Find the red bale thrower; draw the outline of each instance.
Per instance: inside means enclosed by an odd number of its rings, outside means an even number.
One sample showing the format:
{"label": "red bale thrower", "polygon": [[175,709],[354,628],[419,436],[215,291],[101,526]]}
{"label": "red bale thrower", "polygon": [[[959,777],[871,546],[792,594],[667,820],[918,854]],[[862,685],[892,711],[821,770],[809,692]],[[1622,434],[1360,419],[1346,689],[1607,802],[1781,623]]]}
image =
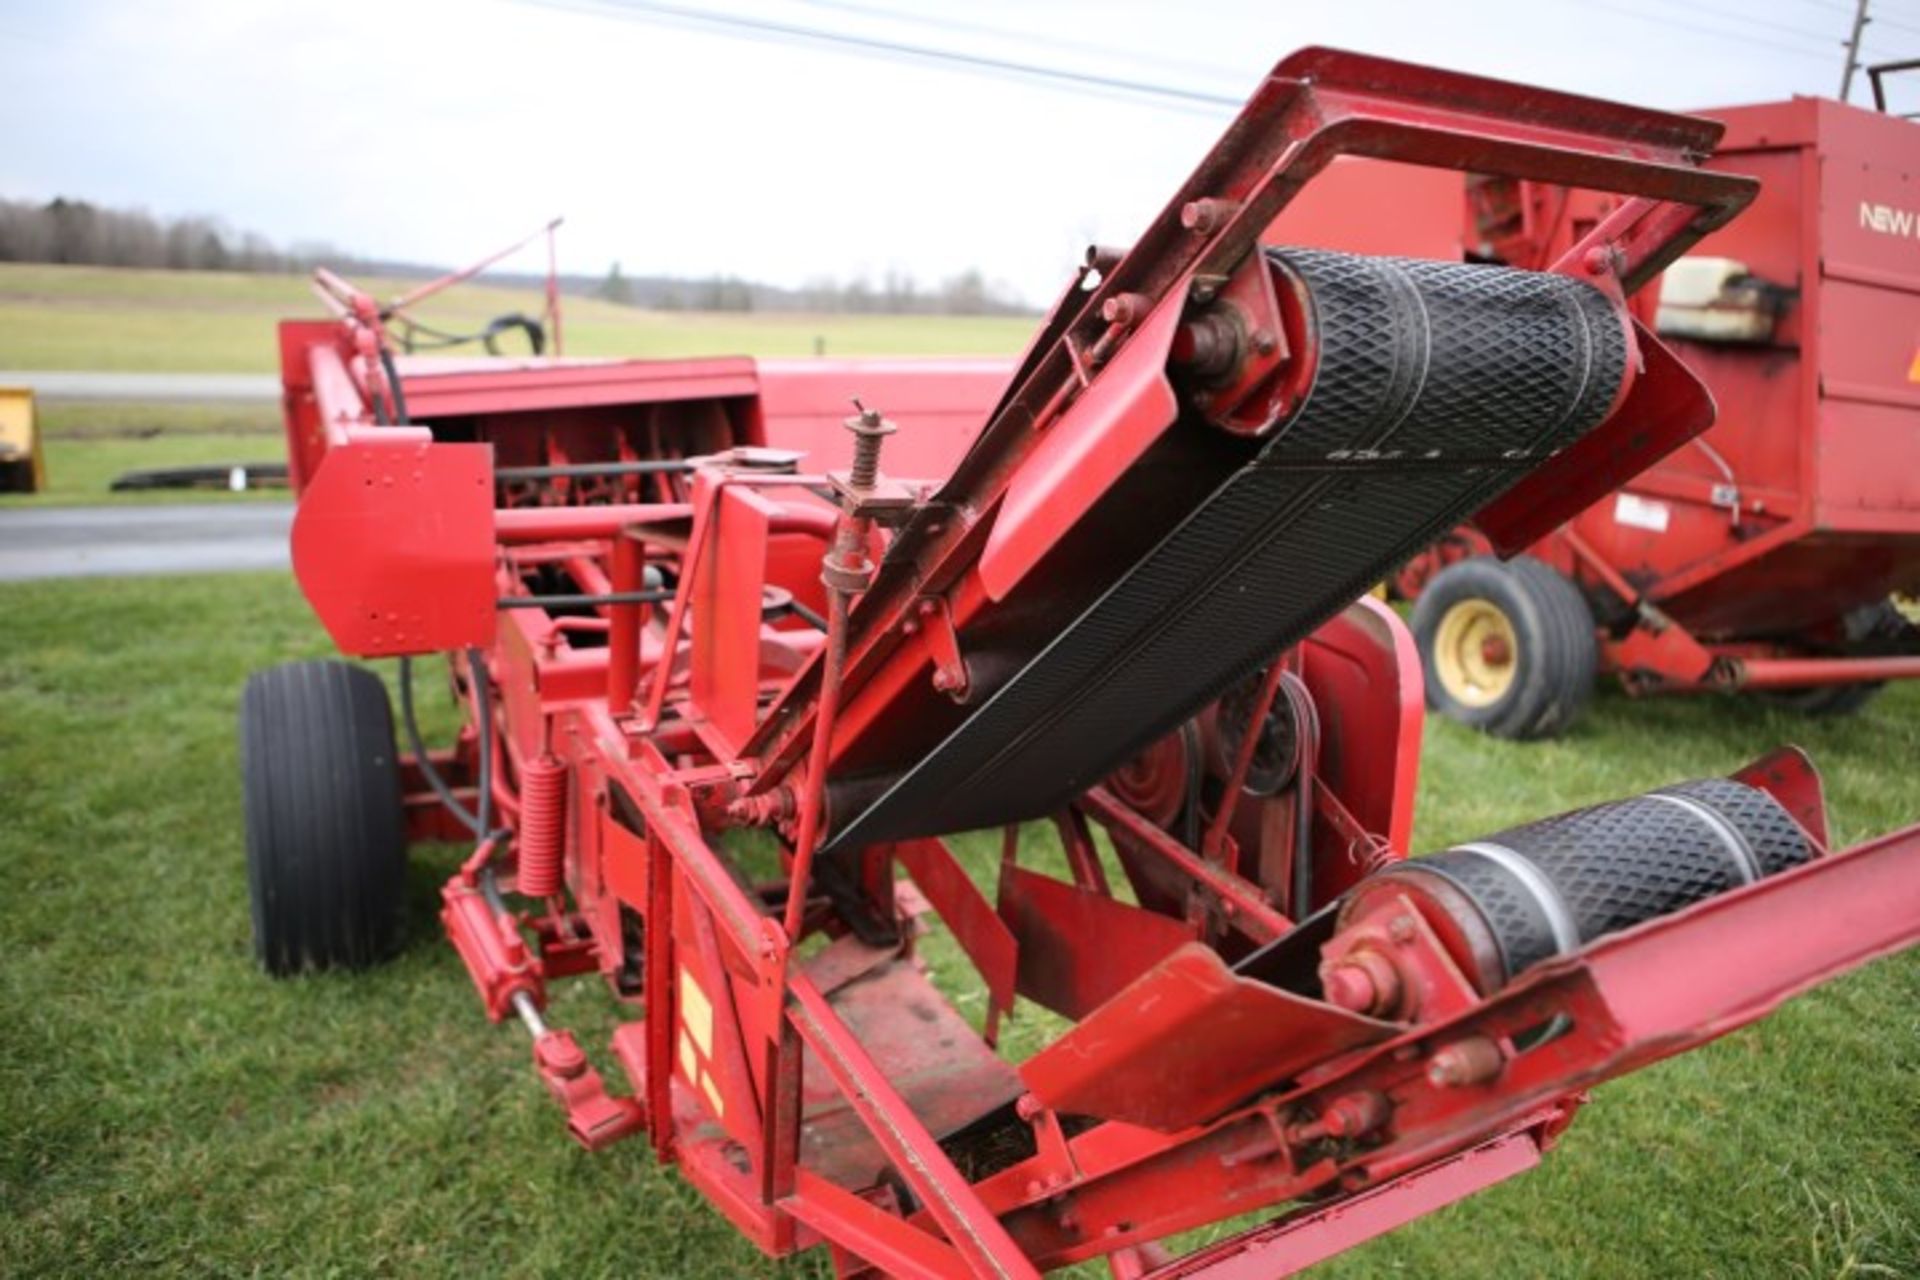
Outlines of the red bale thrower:
{"label": "red bale thrower", "polygon": [[[1463,525],[1408,562],[1390,579],[1400,594],[1421,600],[1414,616],[1432,707],[1483,730],[1511,738],[1553,735],[1572,725],[1600,671],[1615,675],[1629,692],[1755,691],[1812,714],[1856,711],[1888,680],[1920,678],[1920,632],[1891,597],[1920,591],[1920,207],[1911,175],[1920,167],[1920,123],[1813,97],[1712,111],[1728,128],[1707,169],[1757,178],[1761,189],[1750,211],[1703,240],[1635,300],[1636,310],[1704,380],[1719,403],[1718,423],[1534,544],[1523,558],[1502,564],[1486,531]],[[1613,194],[1486,174],[1467,178],[1358,163],[1283,215],[1269,233],[1278,242],[1546,267],[1620,204]]]}
{"label": "red bale thrower", "polygon": [[[1711,123],[1327,50],[1285,59],[1137,245],[1091,256],[1016,366],[755,361],[406,363],[390,356],[380,307],[339,284],[337,319],[282,328],[299,581],[337,644],[361,658],[446,652],[467,725],[452,751],[426,751],[398,757],[382,682],[343,663],[301,663],[256,675],[241,708],[257,949],[270,972],[371,963],[397,946],[406,843],[470,837],[475,851],[443,890],[442,919],[492,1019],[525,1023],[537,1071],[587,1148],[640,1136],[768,1254],[826,1246],[841,1274],[1024,1276],[1103,1256],[1118,1276],[1279,1276],[1535,1165],[1595,1084],[1716,1038],[1823,980],[1920,940],[1920,828],[1830,853],[1817,775],[1798,752],[1406,860],[1423,709],[1419,665],[1406,629],[1362,590],[1468,515],[1502,547],[1522,547],[1704,429],[1712,406],[1697,380],[1626,308],[1626,296],[1751,199],[1751,181],[1698,168],[1719,134]],[[1625,200],[1546,271],[1259,248],[1257,235],[1313,176],[1342,153],[1612,191]],[[628,1008],[602,1071],[544,1012],[553,982],[596,973]],[[965,1017],[916,954],[934,912],[974,970]],[[994,1051],[1017,996],[1053,1011],[1065,1029],[1019,1063]],[[1272,1220],[1178,1258],[1162,1240],[1258,1208]],[[1004,832],[999,866],[972,875],[943,837],[982,828]]]}

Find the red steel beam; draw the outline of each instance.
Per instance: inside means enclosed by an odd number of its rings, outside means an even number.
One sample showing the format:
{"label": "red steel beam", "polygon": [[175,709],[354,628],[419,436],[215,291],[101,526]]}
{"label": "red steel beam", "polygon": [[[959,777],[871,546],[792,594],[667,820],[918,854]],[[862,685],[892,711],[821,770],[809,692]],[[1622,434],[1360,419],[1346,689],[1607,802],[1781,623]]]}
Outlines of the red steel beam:
{"label": "red steel beam", "polygon": [[825,1237],[890,1275],[931,1277],[935,1280],[964,1280],[974,1274],[950,1246],[917,1227],[802,1167],[796,1171],[796,1194],[781,1202],[783,1209]]}
{"label": "red steel beam", "polygon": [[1040,1273],[961,1175],[879,1068],[836,1015],[826,999],[803,973],[789,974],[790,1021],[905,1180],[977,1275],[1012,1278],[1038,1277]]}
{"label": "red steel beam", "polygon": [[1537,1167],[1542,1152],[1530,1135],[1513,1133],[1389,1183],[1302,1216],[1290,1216],[1180,1257],[1148,1274],[1145,1280],[1274,1280],[1297,1273],[1504,1180]]}

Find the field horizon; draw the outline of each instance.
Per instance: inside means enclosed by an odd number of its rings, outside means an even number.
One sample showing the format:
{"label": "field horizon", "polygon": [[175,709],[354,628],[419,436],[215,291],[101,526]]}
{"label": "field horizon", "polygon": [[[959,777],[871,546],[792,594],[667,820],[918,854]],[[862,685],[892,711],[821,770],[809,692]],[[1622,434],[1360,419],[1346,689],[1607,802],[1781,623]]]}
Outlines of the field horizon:
{"label": "field horizon", "polygon": [[[0,382],[8,369],[236,373],[277,371],[274,326],[282,319],[326,316],[305,276],[0,263]],[[598,299],[569,296],[562,299],[563,335],[568,355],[623,357],[870,355],[1016,355],[1039,321],[1031,316],[642,310]],[[486,284],[483,280],[456,287],[420,306],[415,318],[451,332],[472,332],[503,313],[539,314],[544,301],[538,290]],[[421,282],[373,277],[355,282],[378,298],[397,296]]]}

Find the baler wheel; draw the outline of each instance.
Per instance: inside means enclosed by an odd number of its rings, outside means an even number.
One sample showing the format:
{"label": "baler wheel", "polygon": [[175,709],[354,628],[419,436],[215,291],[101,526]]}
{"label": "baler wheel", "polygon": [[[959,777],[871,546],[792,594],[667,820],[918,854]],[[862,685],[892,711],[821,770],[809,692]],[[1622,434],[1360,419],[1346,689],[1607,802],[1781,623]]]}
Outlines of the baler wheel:
{"label": "baler wheel", "polygon": [[338,661],[308,661],[278,665],[250,676],[241,699],[239,732],[255,957],[275,977],[310,969],[363,968],[391,956],[401,941],[405,922],[406,832],[392,717],[385,685],[369,671]]}
{"label": "baler wheel", "polygon": [[1542,562],[1523,555],[1506,564],[1486,555],[1448,565],[1428,582],[1413,610],[1412,627],[1422,656],[1428,705],[1450,718],[1500,738],[1526,739],[1556,736],[1572,726],[1590,697],[1599,655],[1591,609],[1575,585]]}
{"label": "baler wheel", "polygon": [[[1847,656],[1872,656],[1913,651],[1915,627],[1895,600],[1889,599],[1857,608],[1845,615],[1840,624],[1844,637],[1840,652]],[[1886,685],[1882,681],[1869,681],[1794,689],[1760,690],[1760,695],[1768,702],[1810,717],[1835,718],[1859,713]]]}

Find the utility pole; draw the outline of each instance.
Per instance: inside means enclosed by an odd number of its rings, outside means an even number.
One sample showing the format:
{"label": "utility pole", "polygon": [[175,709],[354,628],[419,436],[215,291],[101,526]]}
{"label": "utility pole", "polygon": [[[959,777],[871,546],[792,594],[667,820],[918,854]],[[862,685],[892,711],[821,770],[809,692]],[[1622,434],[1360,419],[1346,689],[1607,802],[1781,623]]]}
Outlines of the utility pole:
{"label": "utility pole", "polygon": [[1847,55],[1838,99],[1845,103],[1848,99],[1852,81],[1859,64],[1859,48],[1864,28],[1868,21],[1868,0],[1857,0],[1856,8],[1847,45]]}

